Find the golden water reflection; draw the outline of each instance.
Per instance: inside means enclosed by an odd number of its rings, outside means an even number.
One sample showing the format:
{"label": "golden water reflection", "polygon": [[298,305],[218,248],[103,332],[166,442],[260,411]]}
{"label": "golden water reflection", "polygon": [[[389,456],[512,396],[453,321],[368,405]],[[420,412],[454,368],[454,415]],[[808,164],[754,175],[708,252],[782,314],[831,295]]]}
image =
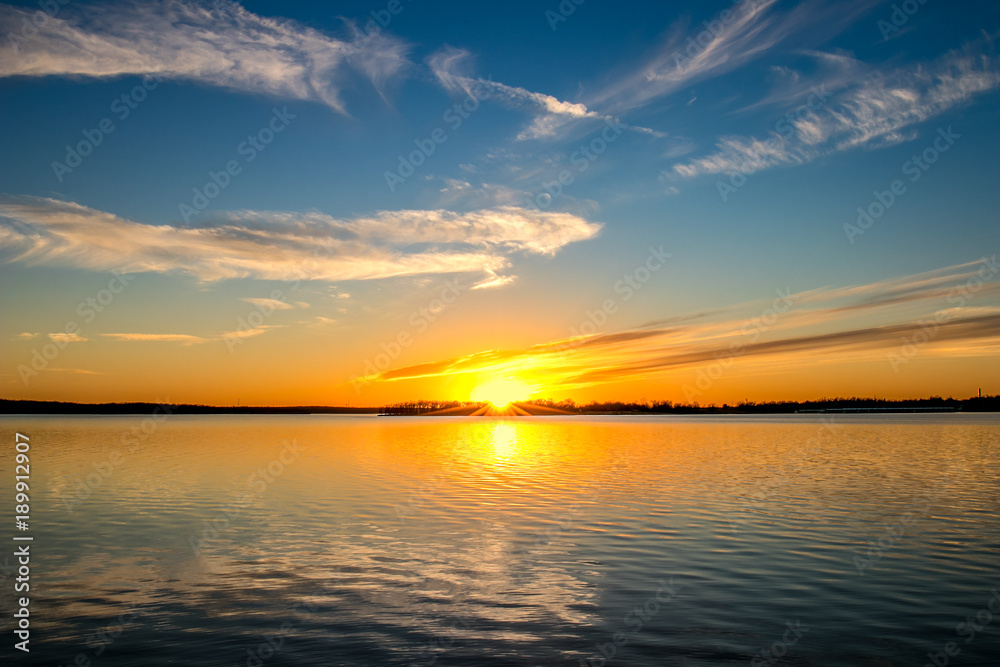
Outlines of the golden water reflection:
{"label": "golden water reflection", "polygon": [[518,440],[516,427],[510,423],[504,422],[498,422],[492,425],[491,437],[493,444],[494,454],[498,461],[509,462],[517,453]]}

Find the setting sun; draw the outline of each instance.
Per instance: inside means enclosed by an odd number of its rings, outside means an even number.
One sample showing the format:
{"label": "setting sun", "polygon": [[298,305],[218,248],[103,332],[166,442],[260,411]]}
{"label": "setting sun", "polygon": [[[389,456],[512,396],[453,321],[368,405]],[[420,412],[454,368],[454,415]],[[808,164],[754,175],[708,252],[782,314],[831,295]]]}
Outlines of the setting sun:
{"label": "setting sun", "polygon": [[523,400],[532,392],[529,387],[518,381],[508,378],[498,378],[480,385],[471,392],[471,399],[475,401],[487,401],[497,408],[505,407],[514,401]]}

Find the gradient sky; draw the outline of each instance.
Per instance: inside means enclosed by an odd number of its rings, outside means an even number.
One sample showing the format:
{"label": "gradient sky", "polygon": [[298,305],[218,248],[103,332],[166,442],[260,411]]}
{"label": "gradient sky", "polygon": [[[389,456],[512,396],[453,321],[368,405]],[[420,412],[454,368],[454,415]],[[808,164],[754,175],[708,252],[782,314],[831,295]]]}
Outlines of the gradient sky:
{"label": "gradient sky", "polygon": [[1000,225],[1000,94],[1000,7],[994,2],[779,1],[614,3],[253,2],[55,2],[0,4],[0,280],[2,284],[0,395],[10,398],[98,401],[372,405],[415,398],[466,399],[483,383],[509,378],[534,397],[725,402],[861,395],[896,397],[1000,393]]}

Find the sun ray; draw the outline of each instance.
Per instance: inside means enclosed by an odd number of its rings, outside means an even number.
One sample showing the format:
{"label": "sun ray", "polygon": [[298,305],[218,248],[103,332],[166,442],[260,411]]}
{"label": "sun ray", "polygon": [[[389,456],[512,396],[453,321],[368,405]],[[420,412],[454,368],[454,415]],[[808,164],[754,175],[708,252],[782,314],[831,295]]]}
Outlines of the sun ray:
{"label": "sun ray", "polygon": [[494,408],[505,408],[512,402],[526,399],[531,392],[531,388],[519,381],[509,377],[492,379],[476,387],[471,393],[471,399],[475,401],[488,401]]}

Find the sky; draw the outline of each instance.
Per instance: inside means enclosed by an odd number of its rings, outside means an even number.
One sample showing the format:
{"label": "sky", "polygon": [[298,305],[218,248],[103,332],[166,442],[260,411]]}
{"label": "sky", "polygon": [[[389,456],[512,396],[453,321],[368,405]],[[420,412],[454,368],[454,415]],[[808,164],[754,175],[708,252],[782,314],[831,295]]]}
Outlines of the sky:
{"label": "sky", "polygon": [[893,398],[1000,394],[1000,225],[1000,123],[1000,4],[845,0],[611,3],[594,0],[501,3],[230,1],[99,2],[44,0],[0,5],[0,342],[0,397],[39,400],[184,402],[223,405],[376,405],[417,399],[468,400],[492,385],[524,398],[728,403],[857,395]]}

